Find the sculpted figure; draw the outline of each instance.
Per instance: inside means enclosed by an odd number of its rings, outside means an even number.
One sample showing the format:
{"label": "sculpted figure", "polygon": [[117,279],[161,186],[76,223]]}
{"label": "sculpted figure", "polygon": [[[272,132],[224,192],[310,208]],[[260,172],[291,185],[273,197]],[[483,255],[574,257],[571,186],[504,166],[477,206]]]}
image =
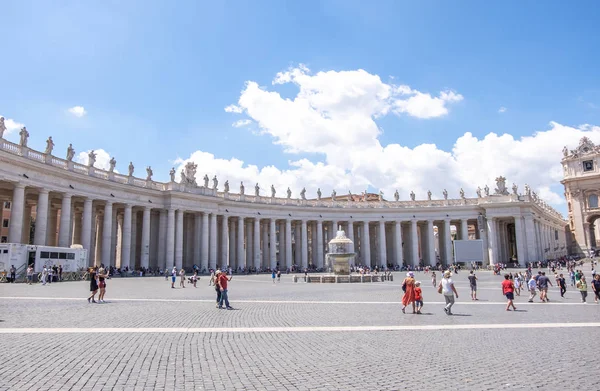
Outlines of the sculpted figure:
{"label": "sculpted figure", "polygon": [[562,150],[564,157],[567,157],[569,153],[567,146],[564,146],[563,150]]}
{"label": "sculpted figure", "polygon": [[463,189],[464,188],[461,188],[459,193],[461,198],[464,199],[465,199],[465,193]]}
{"label": "sculpted figure", "polygon": [[182,169],[180,173],[180,182],[181,184],[185,184],[186,182],[186,178],[184,170]]}
{"label": "sculpted figure", "polygon": [[413,201],[415,201],[415,195],[414,191],[411,191],[410,195],[410,199]]}
{"label": "sculpted figure", "polygon": [[114,172],[114,169],[116,165],[116,161],[114,157],[113,156],[109,162],[109,172]]}
{"label": "sculpted figure", "polygon": [[399,201],[399,193],[397,189],[394,194],[394,197],[395,201]]}
{"label": "sculpted figure", "polygon": [[67,150],[67,154],[66,158],[68,162],[72,161],[73,158],[75,154],[75,151],[71,144],[69,144],[69,146]]}
{"label": "sculpted figure", "polygon": [[272,184],[270,189],[271,191],[271,196],[273,199],[276,195],[276,189],[275,189],[273,184]]}
{"label": "sculpted figure", "polygon": [[29,134],[26,128],[27,127],[23,127],[20,132],[19,134],[20,136],[20,145],[23,147],[27,147],[27,145]]}
{"label": "sculpted figure", "polygon": [[174,166],[170,171],[169,173],[170,177],[170,181],[173,182],[175,182],[175,176],[176,170],[175,172]]}
{"label": "sculpted figure", "polygon": [[224,191],[225,193],[229,193],[229,183],[227,179],[226,182],[224,184]]}
{"label": "sculpted figure", "polygon": [[300,193],[300,194],[302,200],[306,200],[306,195],[305,197],[306,190],[307,189],[303,188]]}
{"label": "sculpted figure", "polygon": [[151,181],[152,180],[153,172],[150,166],[149,165],[146,169],[147,175],[146,179],[147,181]]}
{"label": "sculpted figure", "polygon": [[245,193],[245,188],[242,180],[241,182],[240,185],[240,195],[244,195]]}
{"label": "sculpted figure", "polygon": [[289,199],[291,198],[291,194],[292,194],[291,190],[288,186],[287,191],[287,198]]}
{"label": "sculpted figure", "polygon": [[213,190],[217,190],[218,186],[218,180],[216,174],[213,178]]}
{"label": "sculpted figure", "polygon": [[94,151],[95,150],[91,150],[89,154],[88,155],[89,159],[88,161],[88,165],[89,167],[93,167],[95,163],[96,159],[96,155]]}
{"label": "sculpted figure", "polygon": [[482,189],[478,186],[478,187],[476,191],[477,197],[480,198],[482,197],[482,192],[481,194]]}
{"label": "sculpted figure", "polygon": [[133,176],[134,170],[134,166],[132,162],[130,160],[130,163],[128,167],[128,174],[130,177]]}
{"label": "sculpted figure", "polygon": [[349,190],[348,197],[348,201],[351,202],[353,201],[353,197],[351,191],[352,190]]}
{"label": "sculpted figure", "polygon": [[317,193],[317,200],[321,200],[322,193],[321,192],[320,188],[318,188]]}
{"label": "sculpted figure", "polygon": [[518,186],[514,183],[513,182],[512,189],[514,195],[518,195]]}
{"label": "sculpted figure", "polygon": [[47,155],[50,155],[52,152],[54,147],[54,143],[51,136],[47,139],[46,144],[46,148],[44,153]]}
{"label": "sculpted figure", "polygon": [[260,192],[260,188],[258,183],[256,183],[255,188],[255,196],[258,197],[259,197]]}
{"label": "sculpted figure", "polygon": [[449,199],[448,198],[448,193],[446,189],[444,189],[443,194],[445,200]]}
{"label": "sculpted figure", "polygon": [[331,195],[332,201],[335,201],[336,199],[336,192],[337,191],[333,190]]}
{"label": "sculpted figure", "polygon": [[207,188],[208,188],[209,184],[209,178],[207,174],[206,173],[203,179],[204,181],[204,187]]}
{"label": "sculpted figure", "polygon": [[531,190],[528,184],[525,184],[525,191],[526,195],[530,196],[531,194]]}
{"label": "sculpted figure", "polygon": [[431,200],[432,198],[432,193],[429,189],[427,193],[428,200]]}
{"label": "sculpted figure", "polygon": [[490,195],[489,194],[490,190],[488,186],[486,185],[484,188],[485,195],[486,197]]}
{"label": "sculpted figure", "polygon": [[5,118],[0,116],[0,138],[3,138],[3,135],[4,133],[7,129],[5,125]]}
{"label": "sculpted figure", "polygon": [[382,190],[380,190],[379,195],[378,197],[379,201],[383,201],[383,194],[384,194]]}

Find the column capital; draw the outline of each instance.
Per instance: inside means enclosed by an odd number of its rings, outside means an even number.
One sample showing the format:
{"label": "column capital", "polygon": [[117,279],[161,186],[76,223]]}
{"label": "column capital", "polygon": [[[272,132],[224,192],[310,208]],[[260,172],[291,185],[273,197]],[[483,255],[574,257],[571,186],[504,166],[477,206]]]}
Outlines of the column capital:
{"label": "column capital", "polygon": [[45,188],[40,188],[39,191],[40,194],[47,194],[51,191]]}
{"label": "column capital", "polygon": [[14,187],[17,188],[23,188],[23,190],[26,186],[26,185],[20,182],[18,182],[14,184]]}
{"label": "column capital", "polygon": [[70,198],[74,195],[72,193],[68,192],[64,192],[63,194],[63,198]]}

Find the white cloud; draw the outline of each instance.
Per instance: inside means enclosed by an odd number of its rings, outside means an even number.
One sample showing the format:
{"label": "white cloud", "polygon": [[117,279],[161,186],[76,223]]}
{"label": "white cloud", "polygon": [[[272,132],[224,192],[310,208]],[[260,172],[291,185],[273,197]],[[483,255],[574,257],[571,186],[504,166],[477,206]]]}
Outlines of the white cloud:
{"label": "white cloud", "polygon": [[[105,170],[109,170],[110,164],[110,160],[111,158],[109,153],[102,149],[98,149],[94,151],[96,155],[96,161],[94,167]],[[81,152],[76,155],[74,159],[77,162],[81,164],[87,165],[89,161],[89,154],[91,150],[86,150],[88,151]],[[115,172],[119,172],[116,169]]]}
{"label": "white cloud", "polygon": [[246,126],[252,123],[252,121],[248,119],[244,119],[246,120],[239,120],[233,123],[232,126],[235,127],[241,127]]}
{"label": "white cloud", "polygon": [[80,118],[86,115],[88,113],[87,112],[83,106],[75,106],[73,107],[68,109],[68,112],[76,117]]}
{"label": "white cloud", "polygon": [[229,113],[242,113],[243,110],[239,107],[235,105],[231,104],[233,105],[226,106],[224,110]]}
{"label": "white cloud", "polygon": [[[15,120],[8,118],[5,117],[5,120],[4,122],[6,127],[5,136],[9,134],[19,130],[26,125],[23,124],[15,121]],[[0,117],[4,117],[3,115],[0,115]]]}
{"label": "white cloud", "polygon": [[507,110],[507,108],[502,106],[502,108],[501,106],[498,110],[498,113],[505,113]]}
{"label": "white cloud", "polygon": [[600,144],[600,127],[587,125],[576,128],[551,122],[548,129],[517,139],[511,135],[490,133],[479,140],[469,132],[457,138],[451,150],[443,150],[432,144],[424,144],[411,148],[398,144],[381,145],[379,139],[380,129],[375,120],[401,108],[409,115],[426,118],[447,114],[447,104],[462,100],[462,96],[449,90],[442,91],[436,97],[415,90],[405,85],[394,86],[383,83],[378,76],[363,71],[321,72],[312,76],[304,66],[276,74],[273,84],[293,83],[299,88],[298,95],[284,99],[279,93],[263,89],[255,82],[248,82],[237,103],[242,111],[258,124],[263,135],[269,135],[288,152],[315,152],[323,154],[323,161],[290,160],[287,169],[271,166],[261,167],[235,159],[220,159],[209,153],[197,151],[187,159],[198,163],[198,177],[218,175],[221,184],[228,178],[232,191],[238,192],[239,181],[244,181],[248,193],[253,193],[253,186],[258,181],[266,195],[272,183],[281,196],[289,185],[296,197],[303,186],[307,188],[307,196],[314,197],[319,186],[325,196],[335,188],[338,194],[359,193],[369,187],[383,190],[386,198],[393,199],[393,193],[397,188],[402,199],[408,199],[411,191],[415,192],[418,199],[425,199],[427,190],[431,190],[436,198],[441,198],[443,189],[447,189],[451,197],[458,197],[462,187],[468,196],[474,196],[477,186],[495,188],[495,177],[504,175],[510,188],[515,181],[521,193],[526,183],[549,203],[556,205],[564,203],[559,182],[562,177],[561,151],[564,144],[573,149],[583,135]]}

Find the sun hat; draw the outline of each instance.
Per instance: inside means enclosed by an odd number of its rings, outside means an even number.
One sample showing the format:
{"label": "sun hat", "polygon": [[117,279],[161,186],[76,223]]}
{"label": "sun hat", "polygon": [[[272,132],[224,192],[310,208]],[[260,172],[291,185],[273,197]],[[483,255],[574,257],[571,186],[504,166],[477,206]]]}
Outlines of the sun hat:
{"label": "sun hat", "polygon": [[407,273],[407,277],[414,277],[414,273],[411,271]]}
{"label": "sun hat", "polygon": [[219,274],[222,272],[220,270],[216,270],[215,275]]}
{"label": "sun hat", "polygon": [[452,275],[450,271],[449,270],[445,270],[443,275],[445,276],[443,277],[450,277]]}

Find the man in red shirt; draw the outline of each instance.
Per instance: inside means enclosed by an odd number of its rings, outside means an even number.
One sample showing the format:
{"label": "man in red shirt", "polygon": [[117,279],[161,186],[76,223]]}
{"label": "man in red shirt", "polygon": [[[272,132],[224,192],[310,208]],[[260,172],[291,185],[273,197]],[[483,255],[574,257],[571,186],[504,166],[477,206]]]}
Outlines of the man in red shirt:
{"label": "man in red shirt", "polygon": [[516,307],[515,307],[513,302],[514,298],[514,285],[510,278],[508,274],[504,275],[505,280],[501,283],[502,287],[503,294],[505,295],[508,301],[507,304],[506,311],[510,311],[510,310],[511,305],[513,309],[516,310]]}
{"label": "man in red shirt", "polygon": [[229,301],[228,300],[228,282],[231,281],[232,276],[228,277],[227,276],[227,270],[224,270],[223,272],[219,274],[218,281],[221,293],[221,296],[218,309],[222,309],[223,307],[223,302],[225,302],[226,308],[226,309],[230,310],[233,309],[230,305]]}

